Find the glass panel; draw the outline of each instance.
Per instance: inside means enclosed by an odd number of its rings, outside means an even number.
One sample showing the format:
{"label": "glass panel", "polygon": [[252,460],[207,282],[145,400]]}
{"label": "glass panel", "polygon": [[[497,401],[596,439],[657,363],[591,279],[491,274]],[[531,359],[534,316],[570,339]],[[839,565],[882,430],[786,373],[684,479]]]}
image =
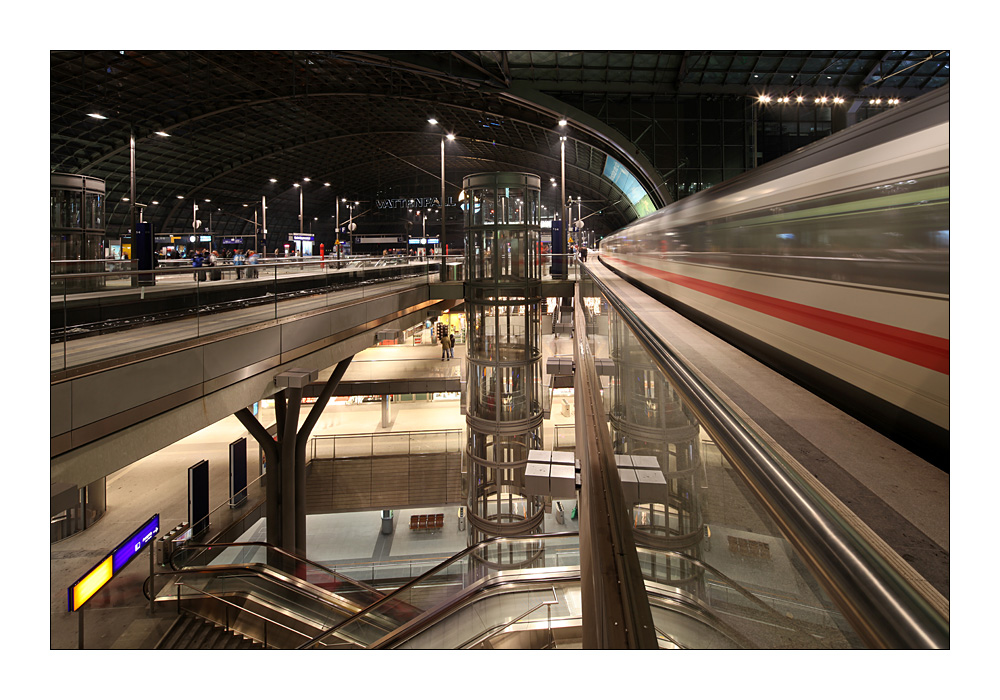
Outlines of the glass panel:
{"label": "glass panel", "polygon": [[612,309],[609,324],[588,324],[596,357],[609,356],[615,367],[609,382],[609,428],[619,470],[622,505],[628,512],[661,648],[860,648],[862,643],[814,579],[804,561],[756,499],[755,495],[618,315]]}

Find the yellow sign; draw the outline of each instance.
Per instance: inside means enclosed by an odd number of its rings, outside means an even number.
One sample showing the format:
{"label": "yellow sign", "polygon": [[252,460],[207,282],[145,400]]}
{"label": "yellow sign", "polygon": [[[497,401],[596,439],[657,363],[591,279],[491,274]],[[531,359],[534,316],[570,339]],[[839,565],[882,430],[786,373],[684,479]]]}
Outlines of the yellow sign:
{"label": "yellow sign", "polygon": [[112,564],[113,558],[110,554],[106,559],[99,564],[79,581],[70,588],[71,600],[71,611],[77,610],[104,585],[112,578]]}

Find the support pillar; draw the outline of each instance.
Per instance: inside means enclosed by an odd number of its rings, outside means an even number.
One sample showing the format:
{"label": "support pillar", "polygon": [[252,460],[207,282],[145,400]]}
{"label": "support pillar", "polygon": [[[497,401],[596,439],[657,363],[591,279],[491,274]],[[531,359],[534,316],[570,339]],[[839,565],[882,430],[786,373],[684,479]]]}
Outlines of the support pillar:
{"label": "support pillar", "polygon": [[247,408],[241,409],[234,414],[261,446],[268,464],[266,476],[267,497],[266,501],[267,543],[306,559],[306,448],[312,431],[352,360],[353,355],[338,363],[302,425],[298,426],[302,392],[305,386],[315,378],[316,373],[296,368],[286,371],[275,378],[276,385],[285,387],[275,397],[277,440],[273,438]]}

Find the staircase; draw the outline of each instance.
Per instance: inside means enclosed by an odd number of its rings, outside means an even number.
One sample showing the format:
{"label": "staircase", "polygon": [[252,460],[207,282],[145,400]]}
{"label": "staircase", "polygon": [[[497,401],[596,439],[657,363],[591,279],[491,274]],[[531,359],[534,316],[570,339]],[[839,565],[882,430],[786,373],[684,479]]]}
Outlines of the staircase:
{"label": "staircase", "polygon": [[262,644],[216,624],[194,616],[181,614],[157,645],[155,649],[175,649],[198,650],[218,649],[237,650],[265,648]]}

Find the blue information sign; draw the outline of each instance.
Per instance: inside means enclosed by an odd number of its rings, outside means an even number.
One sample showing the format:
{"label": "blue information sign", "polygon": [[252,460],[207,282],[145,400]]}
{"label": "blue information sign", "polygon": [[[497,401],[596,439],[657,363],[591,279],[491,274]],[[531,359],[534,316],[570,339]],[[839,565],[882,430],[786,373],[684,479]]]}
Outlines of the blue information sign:
{"label": "blue information sign", "polygon": [[139,528],[128,538],[121,543],[113,552],[112,573],[116,574],[130,562],[151,541],[159,531],[159,515],[156,514]]}

